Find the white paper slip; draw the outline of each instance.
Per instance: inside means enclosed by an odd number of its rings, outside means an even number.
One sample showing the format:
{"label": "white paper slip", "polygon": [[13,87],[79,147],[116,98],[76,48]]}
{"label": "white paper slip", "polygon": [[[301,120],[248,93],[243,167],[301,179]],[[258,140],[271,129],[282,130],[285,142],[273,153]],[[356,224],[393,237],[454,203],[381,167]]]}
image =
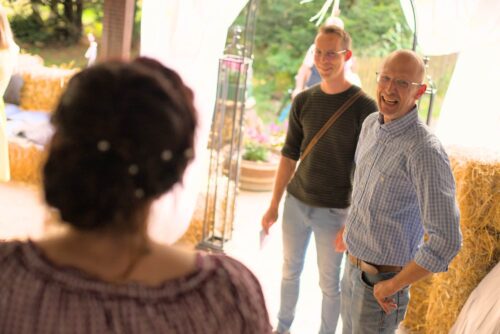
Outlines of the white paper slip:
{"label": "white paper slip", "polygon": [[268,233],[267,235],[263,229],[262,229],[259,234],[259,246],[262,251],[263,247],[267,244],[268,238]]}

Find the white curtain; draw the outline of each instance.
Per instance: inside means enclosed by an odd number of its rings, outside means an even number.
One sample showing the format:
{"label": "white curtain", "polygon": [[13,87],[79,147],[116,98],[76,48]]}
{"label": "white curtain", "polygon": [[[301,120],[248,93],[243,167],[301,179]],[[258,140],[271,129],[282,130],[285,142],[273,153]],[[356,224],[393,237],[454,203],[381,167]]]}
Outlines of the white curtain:
{"label": "white curtain", "polygon": [[467,333],[481,334],[500,333],[500,284],[500,263],[498,263],[482,280],[469,296],[466,302],[462,308],[458,317],[454,325],[448,334],[469,334]]}
{"label": "white curtain", "polygon": [[[444,100],[436,130],[437,134],[445,145],[491,149],[495,151],[500,150],[500,105],[497,98],[500,73],[500,1],[496,0],[414,0],[417,22],[418,44],[425,55],[441,55],[458,52],[459,54],[453,75]],[[401,0],[401,4],[409,25],[413,28],[413,17],[409,0]]]}
{"label": "white curtain", "polygon": [[207,145],[215,100],[217,80],[218,60],[223,53],[228,28],[249,0],[143,0],[141,34],[141,55],[154,58],[178,72],[186,83],[195,92],[195,104],[198,110],[199,124],[196,143],[196,158],[186,171],[182,184],[177,186],[169,193],[155,203],[150,221],[150,233],[152,237],[161,242],[171,243],[177,240],[186,230],[190,221],[198,194],[201,189],[201,184],[208,174],[207,159],[203,154]]}

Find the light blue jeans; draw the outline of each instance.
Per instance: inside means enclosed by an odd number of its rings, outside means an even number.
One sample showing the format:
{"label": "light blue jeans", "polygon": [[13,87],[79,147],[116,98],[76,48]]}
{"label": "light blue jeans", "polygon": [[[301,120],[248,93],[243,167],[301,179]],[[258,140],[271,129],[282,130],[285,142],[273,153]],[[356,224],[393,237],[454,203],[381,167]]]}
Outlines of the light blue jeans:
{"label": "light blue jeans", "polygon": [[375,275],[368,274],[363,272],[347,260],[341,286],[342,304],[341,311],[343,330],[343,334],[387,334],[395,332],[399,324],[404,318],[409,299],[409,292],[407,287],[399,291],[392,297],[398,305],[396,309],[387,315],[380,306],[373,295],[373,286],[380,281],[389,279],[397,274],[395,273],[382,273]]}
{"label": "light blue jeans", "polygon": [[319,272],[319,283],[323,296],[322,300],[321,323],[320,334],[326,334],[335,333],[340,311],[340,270],[343,254],[335,252],[333,245],[334,238],[340,228],[344,225],[348,209],[323,208],[312,207],[303,203],[288,193],[285,200],[283,218],[283,246],[284,260],[282,272],[281,293],[281,302],[278,317],[279,322],[277,330],[281,333],[288,331],[292,324],[299,293],[300,277],[304,264],[305,255],[311,235],[313,231],[317,250],[317,261]]}

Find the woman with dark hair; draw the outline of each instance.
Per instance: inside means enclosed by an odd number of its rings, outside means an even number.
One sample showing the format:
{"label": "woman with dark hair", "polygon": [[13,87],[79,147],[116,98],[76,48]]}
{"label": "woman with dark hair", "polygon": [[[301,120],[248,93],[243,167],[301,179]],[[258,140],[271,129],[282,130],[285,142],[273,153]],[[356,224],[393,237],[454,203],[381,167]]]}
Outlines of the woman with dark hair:
{"label": "woman with dark hair", "polygon": [[247,268],[229,257],[187,252],[153,242],[147,235],[147,219],[152,202],[180,181],[186,167],[192,158],[196,121],[192,92],[175,72],[150,59],[141,58],[130,63],[108,62],[88,68],[72,78],[53,116],[55,132],[48,149],[48,157],[43,171],[46,202],[57,211],[68,228],[59,235],[37,241],[0,243],[0,333],[270,333],[271,329],[259,283]]}

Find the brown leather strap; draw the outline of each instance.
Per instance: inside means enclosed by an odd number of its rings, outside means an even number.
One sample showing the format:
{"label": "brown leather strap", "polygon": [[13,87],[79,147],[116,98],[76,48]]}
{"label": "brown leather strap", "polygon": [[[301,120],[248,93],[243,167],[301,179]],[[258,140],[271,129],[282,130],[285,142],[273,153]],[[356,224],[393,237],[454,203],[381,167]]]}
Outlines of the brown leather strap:
{"label": "brown leather strap", "polygon": [[300,159],[302,162],[310,152],[315,145],[324,134],[335,122],[362,94],[363,96],[363,91],[361,90],[355,94],[348,99],[328,120],[323,126],[315,135],[311,140],[305,149],[302,153]]}
{"label": "brown leather strap", "polygon": [[402,270],[402,266],[381,265],[377,265],[366,262],[356,257],[349,253],[348,256],[349,261],[360,270],[369,274],[375,275],[380,273],[395,272],[399,272]]}

